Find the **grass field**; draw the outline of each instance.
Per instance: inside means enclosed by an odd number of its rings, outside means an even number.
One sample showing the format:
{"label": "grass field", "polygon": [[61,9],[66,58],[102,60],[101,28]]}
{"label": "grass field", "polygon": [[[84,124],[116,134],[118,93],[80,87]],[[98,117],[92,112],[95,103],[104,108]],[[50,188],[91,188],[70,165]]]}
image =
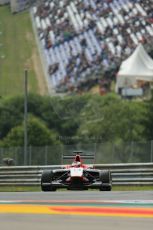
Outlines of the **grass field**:
{"label": "grass field", "polygon": [[[0,188],[0,192],[30,192],[28,191],[33,192],[39,192],[41,191],[41,187],[39,186],[1,186]],[[153,190],[153,186],[113,186],[112,189],[112,191],[147,191],[151,190],[151,191]],[[62,190],[56,190],[59,191],[66,191],[63,189],[64,190],[60,189]],[[93,190],[89,190],[89,192],[91,191]]]}
{"label": "grass field", "polygon": [[40,60],[37,49],[33,32],[32,25],[30,17],[29,12],[23,12],[19,14],[12,15],[9,6],[0,7],[0,96],[22,94],[24,87],[24,79],[24,70],[27,65],[29,69],[29,81],[28,88],[30,92],[44,94],[46,90],[46,87],[42,69]]}

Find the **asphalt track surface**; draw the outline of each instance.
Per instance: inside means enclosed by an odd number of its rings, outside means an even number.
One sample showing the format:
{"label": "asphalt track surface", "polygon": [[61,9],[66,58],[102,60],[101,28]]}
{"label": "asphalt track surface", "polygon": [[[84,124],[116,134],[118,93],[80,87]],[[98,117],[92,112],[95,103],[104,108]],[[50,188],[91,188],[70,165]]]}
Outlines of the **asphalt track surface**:
{"label": "asphalt track surface", "polygon": [[26,230],[58,230],[62,229],[64,230],[72,228],[76,230],[80,229],[97,230],[101,229],[106,230],[132,230],[132,229],[136,230],[153,229],[153,191],[125,191],[118,192],[114,191],[110,192],[88,191],[58,191],[53,193],[35,192],[0,193],[0,229],[5,230],[19,230],[17,229]]}

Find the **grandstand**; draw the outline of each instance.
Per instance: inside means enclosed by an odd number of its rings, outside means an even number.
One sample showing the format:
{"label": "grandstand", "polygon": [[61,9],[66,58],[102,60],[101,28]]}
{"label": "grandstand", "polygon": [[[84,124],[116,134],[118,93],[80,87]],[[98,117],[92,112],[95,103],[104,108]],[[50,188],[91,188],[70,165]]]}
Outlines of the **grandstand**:
{"label": "grandstand", "polygon": [[66,0],[6,0],[0,0],[0,4],[6,4],[10,1],[12,12],[18,12],[30,7],[30,11],[32,18],[33,27],[35,32],[40,53],[42,57],[49,89],[54,88],[56,92],[69,92],[89,90],[93,86],[98,83],[101,94],[105,93],[109,89],[111,81],[115,80],[115,76],[119,68],[122,61],[128,58],[141,42],[147,51],[153,50],[153,4],[152,0]]}
{"label": "grandstand", "polygon": [[[45,62],[47,63],[48,79],[49,84],[53,85],[57,92],[60,91],[75,91],[81,88],[88,89],[89,84],[92,85],[96,82],[100,83],[102,87],[110,81],[118,69],[122,61],[128,57],[138,45],[141,42],[147,49],[153,49],[153,4],[152,0],[69,0],[44,0],[39,4],[31,8],[34,24],[37,30],[37,35],[45,57]],[[107,75],[107,78],[101,79],[102,75]]]}

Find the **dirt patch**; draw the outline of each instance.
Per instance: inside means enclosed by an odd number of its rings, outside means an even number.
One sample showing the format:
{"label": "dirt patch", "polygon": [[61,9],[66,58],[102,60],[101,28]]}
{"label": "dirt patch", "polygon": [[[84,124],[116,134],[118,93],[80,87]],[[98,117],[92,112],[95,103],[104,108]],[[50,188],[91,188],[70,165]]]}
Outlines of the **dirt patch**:
{"label": "dirt patch", "polygon": [[26,32],[26,39],[31,42],[33,41],[33,34],[29,32]]}
{"label": "dirt patch", "polygon": [[95,86],[89,91],[93,94],[99,94],[99,85]]}

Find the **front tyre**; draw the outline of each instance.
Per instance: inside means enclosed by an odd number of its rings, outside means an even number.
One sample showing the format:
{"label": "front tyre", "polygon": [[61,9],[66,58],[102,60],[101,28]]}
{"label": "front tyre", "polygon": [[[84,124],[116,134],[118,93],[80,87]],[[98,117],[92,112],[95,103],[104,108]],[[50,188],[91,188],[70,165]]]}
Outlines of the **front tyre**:
{"label": "front tyre", "polygon": [[108,170],[104,170],[100,172],[99,176],[101,183],[101,185],[99,189],[101,191],[111,191],[112,187],[112,181],[111,172]]}
{"label": "front tyre", "polygon": [[41,190],[45,192],[52,191],[56,191],[56,188],[52,185],[53,177],[53,172],[50,170],[47,170],[43,171],[41,178]]}

